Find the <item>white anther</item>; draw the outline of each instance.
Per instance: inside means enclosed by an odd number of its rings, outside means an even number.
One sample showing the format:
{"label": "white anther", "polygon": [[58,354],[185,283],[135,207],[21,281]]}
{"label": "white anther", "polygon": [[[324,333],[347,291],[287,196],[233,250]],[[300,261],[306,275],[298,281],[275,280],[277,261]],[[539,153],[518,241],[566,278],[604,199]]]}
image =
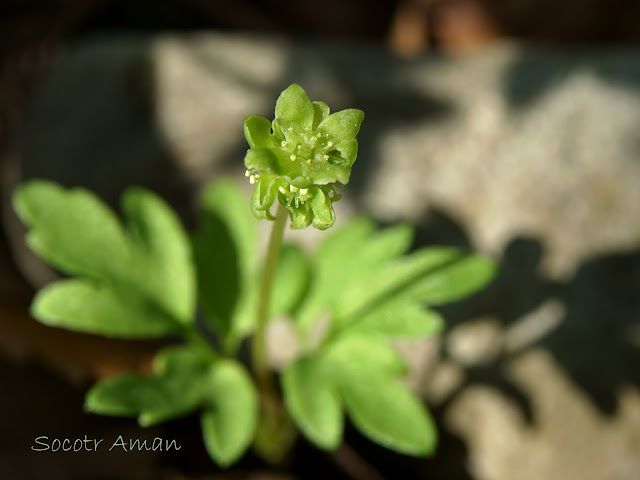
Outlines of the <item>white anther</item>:
{"label": "white anther", "polygon": [[318,132],[317,135],[318,138],[321,138],[322,137],[322,133],[320,132]]}
{"label": "white anther", "polygon": [[290,156],[290,160],[292,161],[295,161],[297,158],[295,154],[293,154]]}
{"label": "white anther", "polygon": [[255,184],[256,180],[256,177],[253,175],[252,174],[249,178],[250,184]]}
{"label": "white anther", "polygon": [[328,147],[333,147],[334,143],[333,141],[329,141],[327,144]]}
{"label": "white anther", "polygon": [[308,189],[306,188],[302,188],[304,189],[300,189],[300,194],[303,195],[307,195],[308,193]]}
{"label": "white anther", "polygon": [[287,143],[286,141],[282,141],[281,144],[282,147],[286,147]]}
{"label": "white anther", "polygon": [[293,132],[294,128],[293,130],[293,127],[290,126],[288,129],[289,132]]}
{"label": "white anther", "polygon": [[306,128],[305,126],[305,131],[310,131],[311,129],[311,128],[307,126]]}
{"label": "white anther", "polygon": [[285,188],[281,186],[280,185],[279,190],[282,194],[287,194],[287,192]]}
{"label": "white anther", "polygon": [[245,177],[250,177],[251,173],[249,170],[246,170],[245,173]]}
{"label": "white anther", "polygon": [[329,156],[325,154],[325,156],[324,154],[322,158],[324,161],[328,161],[329,160]]}
{"label": "white anther", "polygon": [[289,188],[290,191],[294,193],[298,192],[299,188],[293,185],[290,185]]}
{"label": "white anther", "polygon": [[307,159],[307,164],[310,165],[312,164],[312,160],[311,159]]}

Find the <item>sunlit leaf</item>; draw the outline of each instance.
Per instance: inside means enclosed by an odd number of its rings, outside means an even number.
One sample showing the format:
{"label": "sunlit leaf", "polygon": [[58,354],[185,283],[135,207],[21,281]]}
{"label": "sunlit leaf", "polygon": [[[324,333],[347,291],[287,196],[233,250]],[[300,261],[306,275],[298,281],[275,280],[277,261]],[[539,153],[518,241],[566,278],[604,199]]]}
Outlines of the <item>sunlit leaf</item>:
{"label": "sunlit leaf", "polygon": [[219,465],[223,467],[229,466],[241,457],[252,441],[255,431],[257,421],[258,407],[257,396],[250,378],[244,368],[235,362],[231,361],[222,361],[215,365],[206,381],[206,388],[209,405],[202,414],[201,421],[203,436],[206,448],[213,460]]}
{"label": "sunlit leaf", "polygon": [[32,179],[15,192],[13,199],[15,210],[29,228],[26,241],[38,255],[65,273],[82,277],[76,281],[63,281],[50,286],[38,295],[32,309],[36,318],[46,323],[76,330],[126,338],[153,337],[174,332],[194,320],[195,296],[195,280],[190,248],[187,237],[173,211],[158,196],[139,188],[128,189],[123,195],[122,200],[127,229],[122,226],[113,212],[93,194],[83,189],[65,189],[51,182]]}
{"label": "sunlit leaf", "polygon": [[343,417],[342,408],[336,388],[333,384],[327,372],[323,371],[324,366],[321,360],[311,357],[299,359],[285,370],[282,377],[282,384],[286,403],[289,410],[302,432],[315,444],[320,447],[329,450],[337,447],[342,437],[343,425]]}
{"label": "sunlit leaf", "polygon": [[256,254],[257,232],[255,222],[249,214],[249,207],[245,197],[236,186],[227,182],[219,182],[205,191],[202,200],[201,211],[196,232],[192,240],[197,269],[199,301],[210,325],[225,338],[233,330],[233,323],[240,310],[242,302],[246,301],[248,287],[256,271]]}

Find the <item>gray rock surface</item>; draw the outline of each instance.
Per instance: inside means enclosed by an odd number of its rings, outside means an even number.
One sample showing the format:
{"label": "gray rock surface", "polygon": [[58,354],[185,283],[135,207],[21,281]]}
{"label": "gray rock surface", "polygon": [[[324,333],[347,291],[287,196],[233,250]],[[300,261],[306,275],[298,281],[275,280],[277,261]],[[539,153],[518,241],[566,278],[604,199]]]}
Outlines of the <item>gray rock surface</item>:
{"label": "gray rock surface", "polygon": [[[185,37],[95,39],[72,46],[41,80],[32,95],[26,122],[13,151],[3,159],[3,192],[23,178],[39,176],[91,187],[113,203],[127,184],[146,184],[171,200],[190,224],[197,194],[208,181],[225,174],[243,180],[242,118],[255,112],[270,117],[276,95],[291,82],[301,83],[311,97],[326,100],[334,109],[355,106],[366,111],[353,179],[337,209],[340,223],[355,213],[368,213],[385,223],[408,219],[418,226],[417,244],[446,243],[472,248],[492,255],[500,264],[499,276],[490,288],[470,300],[443,308],[451,326],[442,337],[418,344],[401,344],[412,365],[411,380],[436,410],[443,429],[461,438],[466,450],[439,456],[436,461],[466,462],[470,478],[481,480],[560,478],[567,480],[632,480],[640,477],[640,58],[636,50],[553,50],[504,44],[456,60],[429,56],[413,63],[397,61],[374,47],[293,43],[281,38],[205,34]],[[5,218],[21,265],[35,285],[48,280],[21,246],[21,233],[5,201]],[[297,232],[293,237],[312,244],[321,233]],[[444,440],[441,449],[454,448]]]}

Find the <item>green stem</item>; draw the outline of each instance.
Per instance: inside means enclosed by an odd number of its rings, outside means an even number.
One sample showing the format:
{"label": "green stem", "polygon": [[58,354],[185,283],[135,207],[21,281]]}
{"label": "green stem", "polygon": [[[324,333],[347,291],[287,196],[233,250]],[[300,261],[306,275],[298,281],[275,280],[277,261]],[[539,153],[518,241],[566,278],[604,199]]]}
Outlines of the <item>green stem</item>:
{"label": "green stem", "polygon": [[266,415],[271,415],[271,403],[275,401],[276,397],[272,379],[269,370],[266,349],[266,326],[269,315],[271,294],[281,248],[287,216],[287,209],[279,201],[276,216],[271,232],[261,279],[256,316],[256,327],[252,341],[252,361],[258,389],[264,396]]}

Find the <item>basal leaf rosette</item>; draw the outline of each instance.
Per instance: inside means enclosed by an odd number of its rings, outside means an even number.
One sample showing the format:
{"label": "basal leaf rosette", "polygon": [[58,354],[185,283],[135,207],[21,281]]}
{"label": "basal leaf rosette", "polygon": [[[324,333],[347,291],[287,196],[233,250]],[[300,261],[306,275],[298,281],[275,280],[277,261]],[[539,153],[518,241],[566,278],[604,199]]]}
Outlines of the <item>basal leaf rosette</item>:
{"label": "basal leaf rosette", "polygon": [[311,225],[321,230],[331,227],[336,219],[332,204],[340,198],[335,189],[348,183],[352,166],[356,159],[358,146],[356,139],[364,114],[361,110],[347,109],[331,114],[327,104],[319,101],[310,101],[303,89],[294,83],[281,93],[275,105],[275,118],[272,123],[266,118],[254,115],[244,119],[244,134],[250,147],[245,157],[246,175],[255,186],[251,202],[252,213],[259,219],[273,219],[270,209],[277,198],[288,209],[291,220],[291,229],[301,229]]}

